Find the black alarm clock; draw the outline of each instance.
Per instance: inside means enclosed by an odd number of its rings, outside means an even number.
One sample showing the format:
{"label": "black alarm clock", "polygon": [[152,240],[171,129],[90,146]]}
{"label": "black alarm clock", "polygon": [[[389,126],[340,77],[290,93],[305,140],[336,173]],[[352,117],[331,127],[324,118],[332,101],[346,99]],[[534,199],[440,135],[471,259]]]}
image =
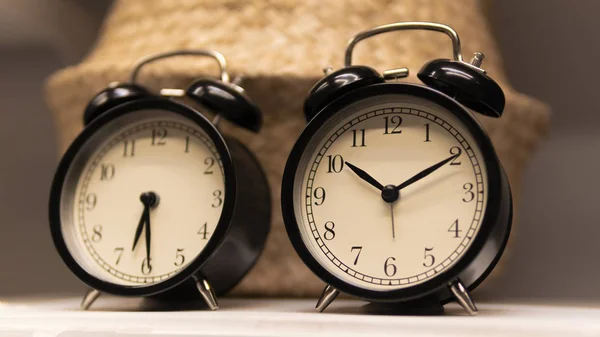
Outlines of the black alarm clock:
{"label": "black alarm clock", "polygon": [[[240,142],[221,133],[217,126],[222,117],[245,129],[258,132],[262,123],[262,113],[248,98],[240,86],[229,81],[224,55],[211,50],[185,50],[155,55],[139,62],[133,70],[130,83],[113,85],[98,94],[89,104],[84,113],[85,128],[69,147],[59,165],[52,185],[49,206],[50,229],[55,246],[63,260],[73,273],[91,288],[83,299],[82,308],[87,309],[102,292],[125,296],[139,296],[175,300],[202,299],[211,310],[218,309],[217,296],[226,292],[238,283],[256,261],[264,245],[270,227],[270,197],[266,177],[254,155]],[[180,55],[209,56],[219,61],[221,79],[200,78],[186,89],[162,89],[160,95],[154,95],[135,82],[141,66],[157,60]],[[217,116],[212,121],[193,107],[175,101],[179,97],[189,98]]]}
{"label": "black alarm clock", "polygon": [[[463,61],[458,35],[451,27],[435,23],[407,22],[382,26],[357,34],[347,46],[344,69],[330,72],[312,88],[305,103],[305,113],[308,123],[292,150],[286,165],[282,185],[282,209],[287,232],[295,249],[306,265],[327,284],[317,304],[317,311],[323,311],[341,291],[368,301],[391,303],[405,309],[429,307],[443,309],[443,304],[455,299],[470,315],[478,312],[469,292],[482,282],[498,262],[508,240],[512,218],[512,201],[509,183],[489,138],[471,111],[493,117],[501,117],[505,102],[503,91],[480,67],[484,55],[477,52],[470,64]],[[408,76],[408,68],[387,70],[382,75],[370,67],[352,65],[352,49],[361,40],[382,33],[408,29],[421,29],[442,32],[452,38],[454,58],[429,61],[418,73],[418,77],[425,85],[389,81]]]}

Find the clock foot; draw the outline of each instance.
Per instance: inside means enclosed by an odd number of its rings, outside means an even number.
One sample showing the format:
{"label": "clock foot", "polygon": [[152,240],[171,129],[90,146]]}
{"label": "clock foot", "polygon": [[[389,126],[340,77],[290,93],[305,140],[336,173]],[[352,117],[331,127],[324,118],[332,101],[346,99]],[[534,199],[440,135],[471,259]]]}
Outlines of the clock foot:
{"label": "clock foot", "polygon": [[101,292],[95,289],[91,288],[86,292],[86,293],[83,298],[80,307],[84,310],[88,310],[101,294]]}
{"label": "clock foot", "polygon": [[218,309],[218,304],[216,295],[213,287],[209,284],[207,280],[203,278],[196,278],[196,286],[202,297],[209,308],[209,309],[214,311]]}
{"label": "clock foot", "polygon": [[449,285],[451,291],[455,297],[458,304],[462,306],[469,315],[477,315],[478,311],[468,291],[461,282],[459,279]]}
{"label": "clock foot", "polygon": [[212,123],[215,127],[215,128],[219,129],[220,121],[221,123],[221,118],[222,118],[220,114],[217,114],[212,121]]}
{"label": "clock foot", "polygon": [[339,294],[339,290],[338,290],[333,287],[329,285],[328,285],[324,288],[323,292],[316,305],[316,310],[319,312],[323,312],[335,299]]}

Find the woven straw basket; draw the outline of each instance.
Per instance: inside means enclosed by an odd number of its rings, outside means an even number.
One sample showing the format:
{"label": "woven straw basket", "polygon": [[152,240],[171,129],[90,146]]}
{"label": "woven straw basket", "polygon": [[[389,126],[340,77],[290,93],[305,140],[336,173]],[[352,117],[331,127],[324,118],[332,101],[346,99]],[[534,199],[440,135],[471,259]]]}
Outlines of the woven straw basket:
{"label": "woven straw basket", "polygon": [[[273,217],[272,230],[263,255],[253,270],[234,290],[234,294],[249,296],[316,296],[324,286],[300,261],[288,240],[282,220],[280,202],[280,184],[287,155],[305,123],[302,112],[303,102],[310,87],[321,77],[323,66],[341,67],[346,42],[356,33],[378,25],[401,21],[430,21],[448,24],[460,34],[465,59],[475,51],[481,51],[488,55],[482,67],[504,88],[507,99],[505,114],[499,119],[479,118],[489,132],[511,182],[514,195],[519,195],[521,177],[525,164],[548,127],[549,113],[546,105],[513,90],[507,80],[497,48],[492,38],[480,4],[474,0],[435,1],[421,0],[331,1],[311,0],[235,1],[148,0],[144,1],[117,1],[108,17],[95,47],[82,63],[58,71],[48,80],[46,96],[59,130],[61,152],[65,149],[82,128],[82,111],[93,95],[114,81],[126,81],[133,62],[146,55],[183,48],[206,48],[218,50],[228,58],[232,75],[244,75],[243,85],[252,99],[264,112],[264,128],[258,136],[225,123],[224,132],[232,134],[248,145],[258,157],[267,173],[273,197]],[[447,37],[440,33],[411,31],[387,34],[370,39],[358,46],[353,63],[369,65],[381,70],[406,66],[415,74],[425,62],[435,58],[451,58],[451,44]],[[215,65],[202,59],[182,57],[153,64],[142,71],[139,81],[154,91],[165,87],[183,88],[198,76],[218,75]],[[416,82],[413,75],[406,80]]]}

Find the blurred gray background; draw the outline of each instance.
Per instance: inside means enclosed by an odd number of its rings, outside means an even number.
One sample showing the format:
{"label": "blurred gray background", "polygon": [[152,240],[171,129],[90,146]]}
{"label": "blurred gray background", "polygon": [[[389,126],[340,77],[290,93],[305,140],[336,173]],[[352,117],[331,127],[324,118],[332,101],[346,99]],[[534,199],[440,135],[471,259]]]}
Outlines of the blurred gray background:
{"label": "blurred gray background", "polygon": [[[501,48],[507,71],[514,87],[519,91],[541,99],[551,105],[553,110],[551,133],[540,148],[527,171],[518,228],[510,258],[504,265],[504,272],[495,282],[494,289],[485,296],[508,300],[518,298],[577,302],[600,300],[600,250],[597,239],[600,235],[598,198],[596,192],[600,190],[600,181],[596,176],[600,171],[600,135],[596,130],[600,121],[600,104],[596,92],[598,71],[594,65],[600,58],[600,46],[597,34],[597,15],[600,11],[600,1],[537,0],[533,1],[504,0],[491,3],[489,7],[491,25]],[[44,104],[42,91],[44,79],[57,69],[77,62],[91,46],[110,1],[45,0],[0,0],[0,151],[2,155],[0,163],[0,297],[33,294],[80,293],[85,288],[67,269],[56,254],[49,235],[47,220],[47,199],[51,180],[58,158],[52,119]]]}

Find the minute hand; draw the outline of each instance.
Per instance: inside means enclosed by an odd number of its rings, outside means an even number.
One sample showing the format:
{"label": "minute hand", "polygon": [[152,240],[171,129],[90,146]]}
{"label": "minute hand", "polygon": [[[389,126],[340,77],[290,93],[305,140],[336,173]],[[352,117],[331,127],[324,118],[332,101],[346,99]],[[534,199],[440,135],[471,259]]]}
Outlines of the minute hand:
{"label": "minute hand", "polygon": [[145,234],[146,232],[146,255],[148,263],[149,266],[150,264],[150,257],[151,237],[151,232],[150,215],[150,211],[149,207],[146,207],[145,209],[146,225],[145,230],[146,228]]}
{"label": "minute hand", "polygon": [[450,161],[458,157],[459,155],[460,154],[456,154],[422,171],[394,188],[398,191],[418,181],[432,173]]}

